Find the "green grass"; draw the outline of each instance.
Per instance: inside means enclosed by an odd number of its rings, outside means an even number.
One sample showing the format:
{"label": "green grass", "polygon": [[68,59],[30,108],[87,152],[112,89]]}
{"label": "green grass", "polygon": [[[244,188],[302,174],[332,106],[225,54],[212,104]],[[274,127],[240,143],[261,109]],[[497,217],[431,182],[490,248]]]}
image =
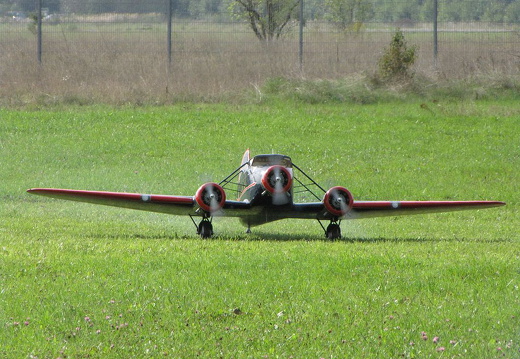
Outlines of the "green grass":
{"label": "green grass", "polygon": [[[0,110],[0,164],[2,171],[0,218],[0,355],[9,358],[164,357],[396,358],[461,357],[472,358],[519,357],[519,199],[520,107],[516,101],[409,103],[391,102],[380,105],[314,105],[269,101],[262,105],[183,105],[145,108],[71,107],[39,110]],[[28,196],[24,189],[40,186],[190,195],[206,180],[220,180],[238,165],[241,154],[249,146],[254,154],[273,151],[286,154],[324,186],[345,185],[358,199],[494,199],[508,202],[505,208],[411,217],[385,218],[343,223],[344,241],[324,242],[318,223],[290,219],[255,228],[249,237],[234,219],[216,218],[217,239],[207,240],[196,238],[190,219]]]}

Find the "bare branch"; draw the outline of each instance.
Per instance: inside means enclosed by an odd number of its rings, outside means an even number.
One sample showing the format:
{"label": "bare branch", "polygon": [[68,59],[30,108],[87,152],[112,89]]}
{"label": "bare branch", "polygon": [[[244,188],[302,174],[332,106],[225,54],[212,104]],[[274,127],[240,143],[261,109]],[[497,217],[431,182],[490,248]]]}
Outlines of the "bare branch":
{"label": "bare branch", "polygon": [[235,0],[234,3],[239,9],[241,17],[248,22],[256,37],[263,41],[268,41],[281,36],[286,26],[293,17],[293,13],[301,0],[292,0],[290,3],[285,0]]}

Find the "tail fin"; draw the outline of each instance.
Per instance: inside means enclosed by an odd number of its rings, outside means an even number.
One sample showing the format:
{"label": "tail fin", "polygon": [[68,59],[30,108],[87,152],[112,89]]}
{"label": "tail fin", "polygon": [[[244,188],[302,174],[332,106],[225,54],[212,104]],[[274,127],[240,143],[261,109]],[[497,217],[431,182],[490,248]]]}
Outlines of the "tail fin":
{"label": "tail fin", "polygon": [[244,154],[241,161],[240,165],[242,165],[248,162],[249,162],[250,158],[250,151],[251,150],[247,149]]}

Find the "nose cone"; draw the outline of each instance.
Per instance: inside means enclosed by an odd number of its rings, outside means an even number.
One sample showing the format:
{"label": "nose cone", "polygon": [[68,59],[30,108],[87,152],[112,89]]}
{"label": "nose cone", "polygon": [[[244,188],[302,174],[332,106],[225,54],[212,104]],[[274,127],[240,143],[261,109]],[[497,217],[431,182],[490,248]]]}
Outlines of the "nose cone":
{"label": "nose cone", "polygon": [[269,193],[274,194],[285,192],[290,192],[292,185],[292,176],[288,169],[280,165],[274,165],[269,167],[262,176],[261,182],[263,186]]}

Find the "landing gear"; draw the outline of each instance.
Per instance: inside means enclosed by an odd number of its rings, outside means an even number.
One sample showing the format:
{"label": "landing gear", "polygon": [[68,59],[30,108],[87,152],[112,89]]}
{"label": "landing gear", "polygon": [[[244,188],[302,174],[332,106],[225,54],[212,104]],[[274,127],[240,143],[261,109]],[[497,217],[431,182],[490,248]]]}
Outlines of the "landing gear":
{"label": "landing gear", "polygon": [[211,222],[210,219],[205,217],[202,220],[199,224],[197,230],[197,234],[198,234],[203,238],[210,238],[213,234],[213,227]]}
{"label": "landing gear", "polygon": [[331,222],[327,227],[326,231],[326,235],[327,239],[331,239],[332,240],[341,238],[341,229],[339,224],[335,222]]}
{"label": "landing gear", "polygon": [[326,229],[325,228],[322,223],[318,220],[325,233],[325,237],[328,239],[333,240],[341,238],[341,232],[340,223],[341,222],[336,219],[331,219],[331,221],[329,225],[328,225]]}
{"label": "landing gear", "polygon": [[190,217],[195,226],[197,230],[197,234],[201,236],[201,238],[205,238],[203,239],[210,238],[213,234],[213,228],[211,220],[211,217],[205,216],[202,218],[201,222],[197,225],[194,218],[190,214]]}

